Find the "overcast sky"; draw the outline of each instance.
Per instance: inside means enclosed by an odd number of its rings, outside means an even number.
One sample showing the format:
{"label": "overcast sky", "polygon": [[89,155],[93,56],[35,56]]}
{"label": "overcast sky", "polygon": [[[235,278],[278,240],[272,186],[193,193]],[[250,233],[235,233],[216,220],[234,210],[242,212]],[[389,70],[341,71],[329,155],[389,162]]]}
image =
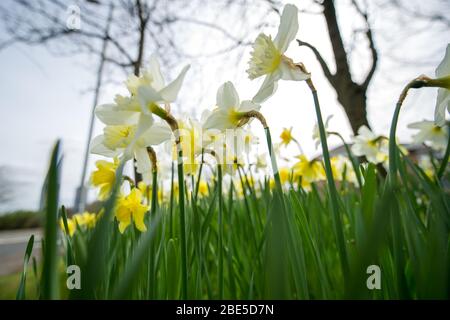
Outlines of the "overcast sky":
{"label": "overcast sky", "polygon": [[[0,52],[0,147],[0,166],[6,168],[8,182],[12,188],[14,197],[10,201],[0,204],[0,212],[15,209],[36,209],[52,146],[58,137],[62,139],[64,159],[62,179],[61,202],[69,206],[73,204],[74,193],[79,181],[92,101],[92,89],[95,79],[90,71],[96,65],[91,57],[82,56],[70,57],[57,57],[44,48],[15,45]],[[434,75],[434,69],[443,57],[446,45],[450,40],[450,33],[409,35],[407,41],[398,40],[394,45],[385,39],[393,36],[384,31],[402,29],[406,35],[407,25],[399,26],[399,21],[393,21],[382,11],[373,16],[375,39],[380,52],[380,65],[369,91],[369,120],[375,132],[387,135],[395,102],[404,84],[409,80],[421,74]],[[186,63],[192,63],[202,76],[201,82],[195,74],[188,74],[180,96],[180,104],[176,105],[174,112],[178,115],[190,113],[199,116],[203,110],[214,106],[217,87],[225,81],[230,80],[234,82],[242,99],[252,98],[261,80],[250,81],[245,77],[250,48],[246,48],[240,63],[229,65],[227,55],[210,60],[184,60],[169,71],[162,65],[162,74],[174,76]],[[293,127],[293,133],[309,156],[318,154],[310,135],[315,122],[312,99],[305,83],[291,82],[280,82],[277,94],[263,105],[262,112],[266,117],[276,142],[283,127]],[[303,61],[311,73],[318,89],[324,117],[333,114],[329,129],[341,132],[346,138],[351,137],[347,121],[336,99],[335,93],[324,78],[319,66],[310,52],[304,48],[300,49],[293,43],[286,54],[296,61]],[[401,115],[398,132],[400,141],[408,142],[411,132],[405,127],[408,123],[424,119],[432,119],[435,102],[436,90],[426,89],[412,93],[407,100]],[[325,26],[321,16],[300,14],[299,18],[300,26],[298,37],[315,44],[329,62],[332,57]],[[191,48],[198,48],[205,44],[212,45],[214,39],[199,32],[193,32],[189,42],[184,45],[187,51]],[[342,9],[339,13],[342,30],[348,30],[358,22],[354,12]],[[115,94],[125,92],[123,86],[110,84],[102,90],[101,103],[111,102]],[[369,63],[363,59],[360,65],[355,65],[356,73],[363,76]],[[263,132],[259,125],[253,124],[254,132],[261,136]],[[95,134],[102,132],[101,124],[96,121]],[[268,28],[263,31],[274,36],[277,29]],[[296,154],[295,145],[285,153],[289,155]],[[90,169],[98,158],[91,156]],[[0,30],[0,40],[5,38],[4,30]],[[118,83],[126,79],[113,79]],[[178,105],[187,106],[182,111]],[[216,68],[220,60],[222,68]],[[361,55],[357,52],[355,57],[365,57]],[[336,145],[336,141],[331,140],[331,145]],[[376,33],[383,29],[384,34]]]}

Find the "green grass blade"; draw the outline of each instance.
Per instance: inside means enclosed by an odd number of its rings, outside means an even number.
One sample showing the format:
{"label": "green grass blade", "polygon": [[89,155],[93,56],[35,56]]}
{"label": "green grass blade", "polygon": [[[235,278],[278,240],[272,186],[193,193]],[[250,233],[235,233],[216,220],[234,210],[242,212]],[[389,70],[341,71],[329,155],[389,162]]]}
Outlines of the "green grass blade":
{"label": "green grass blade", "polygon": [[46,209],[45,222],[44,237],[45,249],[43,255],[43,270],[41,282],[41,299],[59,299],[58,277],[59,273],[57,267],[58,254],[57,251],[58,202],[59,190],[59,178],[58,161],[60,146],[60,141],[57,141],[52,154],[48,175],[46,198]]}
{"label": "green grass blade", "polygon": [[25,298],[26,274],[27,276],[28,263],[32,253],[34,241],[34,235],[31,235],[31,236],[27,244],[27,245],[24,257],[23,266],[19,287],[16,296],[16,300],[24,300]]}

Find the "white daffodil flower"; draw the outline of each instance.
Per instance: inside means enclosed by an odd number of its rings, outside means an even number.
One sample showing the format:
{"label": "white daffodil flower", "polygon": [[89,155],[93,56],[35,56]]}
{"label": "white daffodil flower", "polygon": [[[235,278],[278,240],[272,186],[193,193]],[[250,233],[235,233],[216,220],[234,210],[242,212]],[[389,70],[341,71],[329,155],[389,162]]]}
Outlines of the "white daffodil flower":
{"label": "white daffodil flower", "polygon": [[126,84],[131,96],[127,97],[117,95],[113,104],[100,105],[96,109],[95,113],[98,119],[106,125],[103,135],[94,139],[92,145],[92,152],[107,155],[116,155],[121,154],[124,158],[129,159],[134,156],[137,161],[138,173],[147,172],[151,168],[146,149],[147,146],[158,144],[171,138],[170,128],[163,124],[154,124],[153,112],[162,118],[167,117],[167,111],[159,104],[167,104],[175,100],[181,87],[184,78],[189,66],[185,67],[174,81],[166,85],[162,76],[159,63],[154,55],[151,55],[148,67],[140,77],[132,76],[127,80]]}
{"label": "white daffodil flower", "polygon": [[164,123],[155,123],[150,126],[136,139],[136,132],[138,128],[138,124],[120,125],[115,125],[107,124],[103,130],[103,134],[96,137],[91,141],[91,145],[90,152],[107,157],[120,157],[128,160],[133,157],[136,159],[137,171],[146,177],[151,175],[151,164],[147,150],[147,146],[158,145],[165,141],[170,140],[172,133],[170,128]]}
{"label": "white daffodil flower", "polygon": [[[313,128],[312,140],[313,138],[313,141],[314,139],[316,150],[321,143],[320,134],[319,128],[317,123],[316,123]],[[324,123],[326,135],[327,139],[328,137],[328,130],[329,122],[333,116],[334,115],[329,115],[326,120],[325,125]]]}
{"label": "white daffodil flower", "polygon": [[420,130],[412,137],[414,143],[419,144],[429,142],[432,148],[438,150],[445,150],[447,145],[448,137],[448,131],[445,125],[443,126],[438,126],[432,121],[423,120],[423,121],[413,123],[408,125],[408,129],[409,128]]}
{"label": "white daffodil flower", "polygon": [[147,131],[152,125],[154,121],[152,115],[154,113],[162,118],[166,117],[168,112],[161,106],[172,102],[176,99],[184,79],[186,73],[190,65],[185,66],[176,79],[166,86],[160,70],[160,66],[154,54],[150,58],[148,68],[144,70],[141,77],[130,76],[126,83],[128,89],[131,95],[130,97],[116,96],[115,103],[96,107],[96,116],[103,122],[108,125],[122,125],[137,124],[134,134],[135,141],[139,139],[140,135]]}
{"label": "white daffodil flower", "polygon": [[[445,118],[446,112],[450,112],[450,90],[445,88],[438,88],[438,94],[436,103],[435,114],[435,123],[439,126],[444,126],[445,122]],[[435,73],[437,78],[450,77],[450,44],[448,44],[446,50],[444,58],[437,68]]]}
{"label": "white daffodil flower", "polygon": [[127,85],[131,93],[137,97],[143,114],[150,116],[154,113],[160,116],[165,116],[160,112],[164,113],[164,109],[160,108],[160,104],[167,104],[175,101],[181,88],[185,76],[190,66],[189,65],[185,66],[175,80],[167,85],[166,86],[160,70],[160,66],[155,56],[153,54],[150,59],[148,69],[143,74],[143,76],[136,79],[129,79]]}
{"label": "white daffodil flower", "polygon": [[257,170],[265,170],[267,167],[267,154],[265,153],[261,154],[258,154],[256,157],[256,161],[255,165]]}
{"label": "white daffodil flower", "polygon": [[384,162],[388,159],[388,145],[387,140],[383,137],[375,135],[367,126],[361,126],[358,131],[358,135],[354,137],[354,143],[351,148],[352,152],[357,156],[365,156],[369,162],[376,164]]}
{"label": "white daffodil flower", "polygon": [[262,33],[257,37],[253,45],[253,49],[247,72],[251,80],[255,79],[262,76],[266,76],[259,90],[252,100],[257,103],[261,103],[273,95],[277,88],[277,83],[279,79],[286,80],[301,81],[310,78],[310,74],[303,71],[289,58],[284,55],[289,46],[290,42],[294,40],[298,31],[298,10],[295,5],[289,4],[285,6],[281,16],[278,32],[274,39]]}
{"label": "white daffodil flower", "polygon": [[238,94],[234,86],[231,82],[225,82],[218,90],[216,100],[217,108],[213,110],[206,120],[203,127],[206,129],[217,129],[222,131],[228,129],[234,129],[244,124],[242,121],[245,114],[250,111],[256,111],[260,109],[260,105],[248,100],[240,102]]}

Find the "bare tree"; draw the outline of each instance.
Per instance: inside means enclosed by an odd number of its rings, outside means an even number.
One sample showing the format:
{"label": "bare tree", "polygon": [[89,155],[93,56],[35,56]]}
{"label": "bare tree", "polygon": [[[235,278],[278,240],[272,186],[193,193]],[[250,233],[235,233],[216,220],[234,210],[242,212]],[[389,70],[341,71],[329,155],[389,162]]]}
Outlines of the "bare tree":
{"label": "bare tree", "polygon": [[[264,2],[239,0],[221,0],[213,2],[202,0],[185,1],[179,0],[121,0],[115,2],[115,9],[108,38],[111,45],[106,62],[138,75],[144,59],[149,52],[157,52],[166,63],[172,62],[182,57],[193,57],[189,53],[184,51],[182,39],[187,34],[179,31],[193,25],[209,29],[219,35],[223,47],[214,52],[204,53],[211,55],[224,53],[249,44],[254,31],[261,28],[263,17],[282,5],[277,1]],[[104,37],[104,28],[106,24],[108,7],[111,0],[95,1],[91,0],[75,1],[80,12],[81,28],[67,28],[67,21],[71,14],[69,5],[61,0],[19,0],[13,1],[7,0],[0,3],[0,14],[9,37],[0,42],[0,49],[19,42],[31,45],[47,45],[58,54],[71,54],[85,52],[101,56],[101,43]],[[228,23],[236,17],[236,12],[258,14],[254,24],[244,29],[233,27],[233,23],[222,27],[217,21],[199,19],[198,13],[201,9],[213,5],[215,10],[220,10],[220,17],[228,17]]]}
{"label": "bare tree", "polygon": [[[321,52],[312,44],[298,39],[298,44],[311,50],[319,62],[325,76],[337,93],[337,99],[344,109],[354,134],[363,125],[370,127],[367,115],[367,95],[368,89],[373,80],[374,75],[379,65],[379,51],[376,44],[374,32],[371,21],[368,2],[351,0],[350,4],[353,9],[362,19],[363,25],[352,31],[353,35],[362,33],[366,38],[356,44],[366,46],[371,58],[371,63],[362,81],[356,81],[355,73],[351,66],[356,62],[350,56],[355,44],[347,45],[340,27],[339,16],[336,9],[336,0],[314,0],[313,3],[318,6],[325,20],[333,53],[334,72],[332,71]],[[438,11],[440,6],[435,8],[435,12],[425,13],[415,9],[410,1],[385,0],[381,1],[372,1],[370,8],[374,10],[387,10],[394,7],[398,15],[409,16],[409,21],[425,20],[437,22],[443,26],[443,32],[448,32],[450,21],[444,13]],[[404,27],[412,35],[420,31],[411,22]],[[394,41],[402,41],[399,35]],[[442,6],[448,11],[448,4]],[[388,29],[383,32],[389,33]]]}
{"label": "bare tree", "polygon": [[[11,1],[5,0],[0,5],[0,14],[9,38],[0,41],[0,50],[16,43],[23,43],[30,45],[46,46],[57,55],[71,55],[79,53],[85,53],[96,56],[109,65],[127,74],[133,73],[138,76],[143,65],[145,58],[150,52],[157,53],[164,63],[169,65],[182,58],[191,58],[196,56],[184,50],[183,44],[186,33],[182,31],[196,26],[209,29],[218,36],[223,46],[211,52],[201,52],[205,56],[222,55],[250,44],[255,30],[259,30],[265,23],[264,17],[281,6],[278,0],[272,0],[267,2],[239,0],[222,0],[213,2],[206,0],[194,0],[190,1],[174,0],[169,1],[159,0],[88,0],[69,3],[59,0],[23,0]],[[223,18],[212,20],[202,19],[198,13],[212,6],[212,10]],[[244,21],[248,21],[244,16],[250,12],[254,15],[254,24],[248,23],[244,29],[230,22],[240,18]],[[69,20],[79,18],[79,27],[67,25]],[[114,2],[114,14],[108,18],[108,6]],[[107,33],[103,32],[109,18],[111,22]],[[103,50],[104,43],[108,43],[108,51]],[[135,170],[137,181],[142,179]],[[218,20],[229,22],[222,26]],[[100,89],[97,82],[96,93]]]}

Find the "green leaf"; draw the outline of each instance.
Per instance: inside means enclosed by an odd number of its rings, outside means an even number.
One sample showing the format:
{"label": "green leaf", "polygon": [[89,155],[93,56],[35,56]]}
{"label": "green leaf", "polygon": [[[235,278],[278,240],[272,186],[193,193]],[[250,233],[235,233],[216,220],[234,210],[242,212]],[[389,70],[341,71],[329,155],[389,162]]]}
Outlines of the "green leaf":
{"label": "green leaf", "polygon": [[57,141],[52,154],[50,165],[47,176],[47,181],[46,200],[45,207],[46,207],[44,235],[45,250],[43,250],[43,269],[41,283],[41,299],[59,299],[58,276],[57,261],[58,257],[57,246],[58,205],[59,187],[59,174],[58,161],[60,145],[60,141]]}
{"label": "green leaf", "polygon": [[34,235],[31,235],[27,245],[24,257],[23,268],[20,281],[19,287],[16,296],[16,300],[24,300],[25,298],[26,274],[27,276],[28,263],[32,253],[34,242]]}

